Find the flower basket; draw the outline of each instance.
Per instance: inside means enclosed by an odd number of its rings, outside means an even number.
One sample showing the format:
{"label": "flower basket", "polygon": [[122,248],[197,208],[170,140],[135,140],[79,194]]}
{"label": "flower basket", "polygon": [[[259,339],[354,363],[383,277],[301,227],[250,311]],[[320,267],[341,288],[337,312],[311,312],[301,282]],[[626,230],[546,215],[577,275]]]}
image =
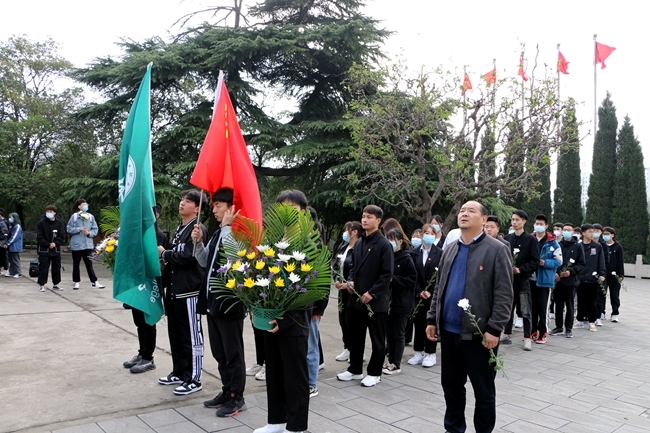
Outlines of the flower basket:
{"label": "flower basket", "polygon": [[250,307],[253,317],[253,326],[258,329],[267,331],[273,329],[274,325],[268,323],[284,312],[282,309],[269,309],[252,306]]}

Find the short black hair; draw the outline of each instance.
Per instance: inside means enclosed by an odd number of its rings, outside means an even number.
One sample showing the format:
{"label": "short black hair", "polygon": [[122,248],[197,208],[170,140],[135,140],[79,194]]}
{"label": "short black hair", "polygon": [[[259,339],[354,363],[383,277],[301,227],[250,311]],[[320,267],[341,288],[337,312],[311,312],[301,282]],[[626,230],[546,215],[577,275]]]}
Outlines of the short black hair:
{"label": "short black hair", "polygon": [[162,215],[162,206],[158,203],[157,202],[155,206],[153,206],[153,210],[154,214],[158,214]]}
{"label": "short black hair", "polygon": [[603,232],[608,232],[614,235],[616,235],[616,232],[614,228],[612,227],[607,226],[603,228]]}
{"label": "short black hair", "polygon": [[489,209],[483,204],[479,202],[477,202],[480,206],[481,215],[489,216]]}
{"label": "short black hair", "polygon": [[522,219],[528,221],[528,215],[525,211],[518,209],[513,212],[513,215],[517,215],[518,216]]}
{"label": "short black hair", "polygon": [[563,228],[564,226],[564,224],[560,222],[557,222],[553,224],[554,229],[555,228],[557,227],[559,228]]}
{"label": "short black hair", "polygon": [[309,204],[305,195],[302,191],[293,189],[294,190],[285,190],[281,192],[276,198],[276,202],[279,203],[289,202],[297,204],[301,210],[305,210]]}
{"label": "short black hair", "polygon": [[45,209],[47,211],[52,211],[56,213],[57,211],[57,207],[54,205],[47,205]]}
{"label": "short black hair", "polygon": [[575,225],[569,222],[567,222],[563,224],[562,227],[569,226],[573,228],[575,228]]}
{"label": "short black hair", "polygon": [[581,231],[586,231],[590,229],[594,229],[594,226],[591,224],[583,224],[581,227]]}
{"label": "short black hair", "polygon": [[83,203],[87,203],[87,200],[83,198],[80,198],[76,200],[74,206],[77,207]]}
{"label": "short black hair", "polygon": [[310,214],[312,218],[312,219],[315,223],[318,222],[318,215],[316,210],[311,206],[307,206],[307,210]]}
{"label": "short black hair", "polygon": [[234,196],[234,192],[232,188],[223,187],[214,192],[212,196],[212,203],[219,202],[225,202],[230,208],[233,204]]}
{"label": "short black hair", "polygon": [[543,214],[539,214],[535,216],[535,221],[544,221],[547,226],[548,224],[548,218]]}
{"label": "short black hair", "polygon": [[368,205],[364,207],[363,212],[363,213],[367,213],[373,215],[379,219],[383,218],[383,211],[379,206],[375,205]]}
{"label": "short black hair", "polygon": [[344,230],[347,231],[357,231],[357,236],[360,236],[363,232],[363,228],[361,223],[357,221],[348,221],[344,226]]}
{"label": "short black hair", "polygon": [[487,222],[494,222],[499,228],[500,224],[499,221],[498,216],[494,215],[488,215],[486,223]]}
{"label": "short black hair", "polygon": [[182,199],[186,199],[195,203],[197,207],[201,205],[201,199],[203,195],[203,193],[195,189],[189,189],[191,190],[186,190],[181,193],[181,197]]}
{"label": "short black hair", "polygon": [[595,229],[603,231],[601,230],[603,230],[603,226],[601,224],[595,223],[594,222],[593,227]]}
{"label": "short black hair", "polygon": [[408,241],[405,236],[401,229],[397,229],[399,228],[395,228],[390,230],[386,233],[386,239],[391,240],[400,240],[404,242]]}
{"label": "short black hair", "polygon": [[0,216],[4,216],[4,209],[0,208]]}
{"label": "short black hair", "polygon": [[579,234],[582,234],[582,231],[580,227],[575,226],[573,229],[573,231]]}
{"label": "short black hair", "polygon": [[443,218],[439,215],[437,214],[432,216],[431,222],[433,222],[433,220],[437,221],[439,224],[443,224],[444,222]]}

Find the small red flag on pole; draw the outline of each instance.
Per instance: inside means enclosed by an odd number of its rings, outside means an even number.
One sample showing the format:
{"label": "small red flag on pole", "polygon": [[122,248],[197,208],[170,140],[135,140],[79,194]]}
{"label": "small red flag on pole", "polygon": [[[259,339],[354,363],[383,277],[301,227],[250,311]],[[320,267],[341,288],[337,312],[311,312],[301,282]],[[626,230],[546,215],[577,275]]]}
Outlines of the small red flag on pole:
{"label": "small red flag on pole", "polygon": [[601,69],[606,68],[605,61],[611,54],[616,48],[612,47],[596,42],[595,55],[595,63],[601,63]]}
{"label": "small red flag on pole", "polygon": [[529,80],[529,78],[526,74],[524,70],[524,61],[523,56],[524,55],[520,56],[520,60],[519,64],[518,75],[522,77],[523,81],[525,81],[525,82]]}
{"label": "small red flag on pole", "polygon": [[569,74],[568,69],[568,64],[571,62],[567,62],[565,58],[562,53],[558,51],[558,55],[557,68],[558,71],[564,74]]}
{"label": "small red flag on pole", "polygon": [[482,76],[486,81],[487,83],[487,87],[490,87],[490,85],[496,83],[496,68],[494,68],[494,69],[490,71]]}
{"label": "small red flag on pole", "polygon": [[467,90],[469,90],[473,88],[468,74],[466,73],[465,72],[463,83],[461,88],[462,90],[462,96],[464,96]]}

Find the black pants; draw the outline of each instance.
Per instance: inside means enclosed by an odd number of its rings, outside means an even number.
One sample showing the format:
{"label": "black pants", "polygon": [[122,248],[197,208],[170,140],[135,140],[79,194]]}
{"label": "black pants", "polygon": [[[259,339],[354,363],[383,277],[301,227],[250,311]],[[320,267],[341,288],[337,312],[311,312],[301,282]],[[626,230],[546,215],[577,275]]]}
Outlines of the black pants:
{"label": "black pants", "polygon": [[0,268],[7,270],[8,270],[8,256],[7,251],[4,247],[0,247]]}
{"label": "black pants", "polygon": [[519,304],[523,320],[524,338],[529,338],[531,334],[532,322],[531,303],[531,292],[529,278],[516,278],[513,280],[514,298],[513,307],[511,312],[511,316],[510,320],[506,326],[504,333],[508,335],[512,334],[513,324],[514,326],[515,310],[516,304]]}
{"label": "black pants", "polygon": [[179,299],[166,298],[165,309],[168,319],[168,332],[172,357],[173,369],[172,373],[185,382],[201,382],[203,355],[203,338],[200,315],[196,313],[197,296]]}
{"label": "black pants", "polygon": [[93,250],[82,250],[74,251],[73,249],[72,253],[73,263],[73,267],[72,274],[73,282],[77,283],[81,281],[80,276],[80,263],[83,258],[83,260],[91,283],[95,283],[97,280],[96,274],[95,274],[90,256]]}
{"label": "black pants", "polygon": [[51,263],[51,271],[52,281],[53,285],[58,285],[61,281],[61,258],[58,254],[56,255],[39,255],[39,269],[38,284],[42,286],[46,284],[48,280],[48,272]]}
{"label": "black pants", "polygon": [[219,315],[208,314],[207,317],[209,338],[212,355],[218,363],[218,367],[222,383],[222,389],[225,396],[234,393],[238,396],[243,396],[246,380],[243,333],[243,319],[235,319],[225,318]]}
{"label": "black pants", "polygon": [[551,288],[546,287],[540,287],[535,284],[531,283],[532,307],[532,331],[539,331],[540,337],[547,332],[547,324],[548,306]]}
{"label": "black pants", "polygon": [[398,369],[401,365],[401,360],[403,356],[405,344],[405,332],[409,314],[407,313],[395,313],[391,312],[387,317],[387,325],[386,330],[387,344],[388,362],[394,364]]}
{"label": "black pants", "polygon": [[[596,304],[597,291],[601,289],[597,283],[581,283],[577,288],[577,298],[578,302],[577,317],[577,321],[582,321],[586,318],[589,323],[594,323],[596,318],[595,306]],[[600,312],[598,312],[598,318],[600,318]]]}
{"label": "black pants", "polygon": [[432,354],[436,353],[437,345],[439,343],[429,340],[426,336],[427,321],[426,316],[431,304],[430,298],[424,301],[417,310],[416,315],[413,321],[414,333],[413,347],[414,351],[419,352],[423,351],[428,354]]}
{"label": "black pants", "polygon": [[[609,289],[610,298],[610,302],[612,309],[612,315],[619,315],[620,299],[620,295],[621,285],[616,277],[612,275],[607,275],[607,285]],[[602,312],[604,315],[605,311],[605,301],[603,301]]]}
{"label": "black pants", "polygon": [[155,325],[148,325],[145,320],[145,316],[143,312],[134,308],[131,308],[133,320],[137,330],[139,345],[138,354],[145,360],[153,360],[153,353],[155,349],[157,332]]}
{"label": "black pants", "polygon": [[349,349],[348,340],[347,309],[351,307],[348,306],[351,294],[347,290],[343,289],[338,291],[339,312],[338,315],[339,323],[341,330],[342,334],[342,338],[344,349]]}
{"label": "black pants", "polygon": [[[565,330],[571,330],[573,325],[574,317],[574,299],[576,291],[576,288],[557,284],[553,292],[555,303],[555,323],[557,328],[565,328]],[[566,311],[565,316],[562,315]]]}
{"label": "black pants", "polygon": [[363,368],[363,358],[367,330],[370,336],[372,351],[370,359],[367,366],[367,374],[373,376],[381,376],[382,372],[383,363],[386,353],[386,312],[375,312],[371,318],[366,308],[360,309],[350,306],[348,315],[349,335],[350,364],[348,371],[353,374],[362,374]]}
{"label": "black pants", "polygon": [[[490,355],[480,339],[462,340],[459,334],[451,333],[442,329],[441,334],[441,347],[443,355],[441,370],[441,379],[446,405],[444,420],[445,429],[452,433],[466,432],[465,408],[466,404],[466,392],[465,385],[469,376],[475,396],[475,407],[473,420],[476,433],[485,433],[493,431],[496,420],[496,410],[495,406],[496,394],[496,389],[494,381],[496,373],[493,366],[489,362]],[[498,350],[498,346],[493,349],[496,356]]]}
{"label": "black pants", "polygon": [[268,332],[264,331],[258,329],[253,326],[256,359],[256,363],[261,366],[266,362],[265,337]]}
{"label": "black pants", "polygon": [[309,401],[309,383],[307,361],[308,336],[284,336],[281,331],[277,333],[265,332],[266,362],[267,373],[266,377],[268,408],[268,424],[279,424],[286,423],[286,430],[293,431],[305,431],[308,427]]}

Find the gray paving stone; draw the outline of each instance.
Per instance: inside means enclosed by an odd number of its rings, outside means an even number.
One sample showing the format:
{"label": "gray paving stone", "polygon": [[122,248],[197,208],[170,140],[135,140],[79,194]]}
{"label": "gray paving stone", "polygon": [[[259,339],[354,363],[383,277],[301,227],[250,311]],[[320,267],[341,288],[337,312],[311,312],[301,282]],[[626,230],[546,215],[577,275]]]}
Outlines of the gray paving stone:
{"label": "gray paving stone", "polygon": [[[391,424],[409,417],[407,416],[399,406],[387,406],[383,404],[372,401],[367,398],[358,398],[358,399],[342,402],[341,405],[347,408],[355,411],[361,414],[370,416],[383,423]],[[346,425],[345,421],[350,418],[343,419],[339,422]],[[367,432],[371,430],[363,430]]]}
{"label": "gray paving stone", "polygon": [[239,420],[239,418],[244,418],[248,416],[251,410],[247,410],[239,414],[235,417],[221,418],[216,417],[216,409],[210,409],[206,408],[202,405],[196,405],[178,408],[176,411],[188,420],[192,422],[205,431],[218,431],[240,426],[242,424]]}
{"label": "gray paving stone", "polygon": [[402,433],[406,430],[402,429],[383,422],[382,421],[367,415],[361,414],[340,421],[340,424],[355,432],[365,433],[369,432],[376,433]]}
{"label": "gray paving stone", "polygon": [[499,405],[499,410],[500,412],[516,418],[548,429],[557,429],[568,423],[568,421],[563,419],[535,411],[533,411],[508,404]]}
{"label": "gray paving stone", "polygon": [[158,411],[140,415],[138,417],[143,421],[150,427],[155,428],[167,425],[180,423],[181,422],[186,421],[186,418],[181,415],[173,409],[168,409],[166,410]]}
{"label": "gray paving stone", "polygon": [[59,430],[55,430],[50,433],[105,433],[97,424],[93,423],[94,424],[89,424],[80,426],[72,427]]}
{"label": "gray paving stone", "polygon": [[542,426],[523,420],[517,420],[502,427],[502,431],[512,433],[547,433],[557,431],[552,429]]}
{"label": "gray paving stone", "polygon": [[135,416],[130,416],[132,417],[121,418],[99,422],[96,424],[106,433],[151,433],[156,431],[145,424],[142,420]]}
{"label": "gray paving stone", "polygon": [[206,431],[190,421],[184,421],[179,423],[162,426],[155,429],[157,433],[205,433]]}

